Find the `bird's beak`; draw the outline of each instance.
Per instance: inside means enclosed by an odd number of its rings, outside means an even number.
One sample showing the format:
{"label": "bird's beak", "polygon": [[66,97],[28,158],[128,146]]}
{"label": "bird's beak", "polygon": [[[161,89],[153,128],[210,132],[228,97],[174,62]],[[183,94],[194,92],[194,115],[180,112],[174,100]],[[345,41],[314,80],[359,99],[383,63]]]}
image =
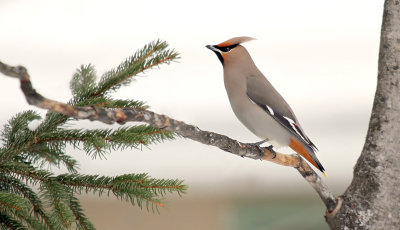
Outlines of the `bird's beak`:
{"label": "bird's beak", "polygon": [[216,47],[213,45],[206,45],[206,49],[207,48],[215,52],[219,52],[218,48],[217,50]]}
{"label": "bird's beak", "polygon": [[207,48],[211,50],[215,53],[222,64],[223,66],[224,64],[224,59],[219,49],[217,49],[215,45],[206,45],[206,49]]}

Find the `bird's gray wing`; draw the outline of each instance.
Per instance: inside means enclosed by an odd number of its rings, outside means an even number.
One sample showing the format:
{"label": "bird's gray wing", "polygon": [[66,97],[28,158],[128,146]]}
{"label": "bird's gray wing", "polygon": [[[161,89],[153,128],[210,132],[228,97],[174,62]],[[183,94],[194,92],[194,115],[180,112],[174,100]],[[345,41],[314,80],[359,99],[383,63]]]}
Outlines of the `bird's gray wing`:
{"label": "bird's gray wing", "polygon": [[284,99],[276,90],[268,80],[262,75],[254,75],[247,77],[246,81],[247,89],[247,95],[252,102],[256,104],[290,132],[294,135],[306,145],[310,147],[314,152],[318,149],[305,134],[301,127],[298,123],[297,119],[292,110],[288,104]]}

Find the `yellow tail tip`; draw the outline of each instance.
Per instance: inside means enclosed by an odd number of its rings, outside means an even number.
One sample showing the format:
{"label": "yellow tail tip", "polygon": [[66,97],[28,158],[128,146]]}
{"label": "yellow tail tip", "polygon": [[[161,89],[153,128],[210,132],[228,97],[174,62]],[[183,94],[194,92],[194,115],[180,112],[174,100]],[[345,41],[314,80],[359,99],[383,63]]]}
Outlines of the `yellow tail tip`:
{"label": "yellow tail tip", "polygon": [[323,173],[326,178],[328,177],[328,174],[324,171]]}

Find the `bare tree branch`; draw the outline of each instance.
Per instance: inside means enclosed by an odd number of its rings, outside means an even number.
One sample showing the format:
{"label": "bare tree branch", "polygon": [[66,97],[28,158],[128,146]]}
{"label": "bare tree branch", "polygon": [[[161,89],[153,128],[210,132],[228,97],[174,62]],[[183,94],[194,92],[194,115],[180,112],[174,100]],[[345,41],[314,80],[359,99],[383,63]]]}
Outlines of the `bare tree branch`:
{"label": "bare tree branch", "polygon": [[33,105],[40,108],[63,114],[76,119],[87,119],[92,121],[96,120],[108,124],[118,123],[123,124],[127,122],[144,122],[152,126],[168,130],[176,133],[181,136],[207,145],[211,145],[239,156],[254,159],[267,160],[285,166],[295,167],[305,179],[316,191],[324,203],[327,209],[327,213],[333,215],[332,211],[337,210],[338,201],[327,186],[309,165],[297,154],[288,155],[280,153],[276,153],[276,155],[266,148],[262,148],[262,152],[256,146],[239,142],[228,137],[217,133],[202,130],[195,126],[187,124],[181,121],[175,120],[165,115],[161,115],[145,109],[120,108],[114,109],[97,107],[93,106],[78,107],[48,99],[39,94],[32,86],[29,75],[25,67],[20,66],[14,67],[0,62],[0,72],[7,76],[19,79],[21,83],[21,88],[29,104]]}

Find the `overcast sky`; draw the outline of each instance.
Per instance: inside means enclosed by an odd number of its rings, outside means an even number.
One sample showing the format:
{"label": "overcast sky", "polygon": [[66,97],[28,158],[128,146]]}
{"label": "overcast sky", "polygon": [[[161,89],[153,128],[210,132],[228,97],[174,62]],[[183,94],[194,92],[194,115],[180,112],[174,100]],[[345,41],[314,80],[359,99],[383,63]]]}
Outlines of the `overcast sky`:
{"label": "overcast sky", "polygon": [[[238,121],[231,110],[223,85],[222,68],[216,56],[204,46],[208,44],[216,44],[235,36],[250,36],[257,39],[244,45],[249,51],[258,67],[287,100],[295,112],[306,132],[320,150],[317,155],[330,176],[325,180],[334,190],[340,192],[351,180],[353,167],[362,149],[367,129],[376,83],[379,40],[383,1],[361,0],[319,1],[311,0],[295,1],[123,1],[54,1],[2,0],[0,4],[0,60],[11,65],[21,64],[28,68],[34,87],[46,97],[65,102],[70,98],[69,81],[76,68],[83,64],[94,63],[99,75],[118,64],[145,44],[159,38],[165,40],[181,54],[180,62],[149,71],[137,78],[136,82],[116,94],[116,98],[132,98],[147,101],[153,110],[198,126],[203,129],[218,132],[245,142],[260,141]],[[81,173],[104,173],[111,175],[134,172],[147,172],[156,177],[182,178],[195,190],[206,184],[213,190],[219,190],[221,183],[236,189],[242,188],[244,182],[256,188],[271,189],[271,183],[281,182],[272,189],[294,186],[309,189],[295,170],[265,162],[244,159],[189,140],[178,140],[137,151],[114,152],[105,160],[92,160],[81,152],[70,150],[80,161]],[[29,109],[44,112],[28,105],[19,89],[19,82],[11,78],[0,77],[0,91],[2,96],[0,120],[1,126],[15,113]],[[81,127],[93,128],[102,126],[96,122],[74,122]],[[291,149],[280,149],[284,152],[292,153]]]}

